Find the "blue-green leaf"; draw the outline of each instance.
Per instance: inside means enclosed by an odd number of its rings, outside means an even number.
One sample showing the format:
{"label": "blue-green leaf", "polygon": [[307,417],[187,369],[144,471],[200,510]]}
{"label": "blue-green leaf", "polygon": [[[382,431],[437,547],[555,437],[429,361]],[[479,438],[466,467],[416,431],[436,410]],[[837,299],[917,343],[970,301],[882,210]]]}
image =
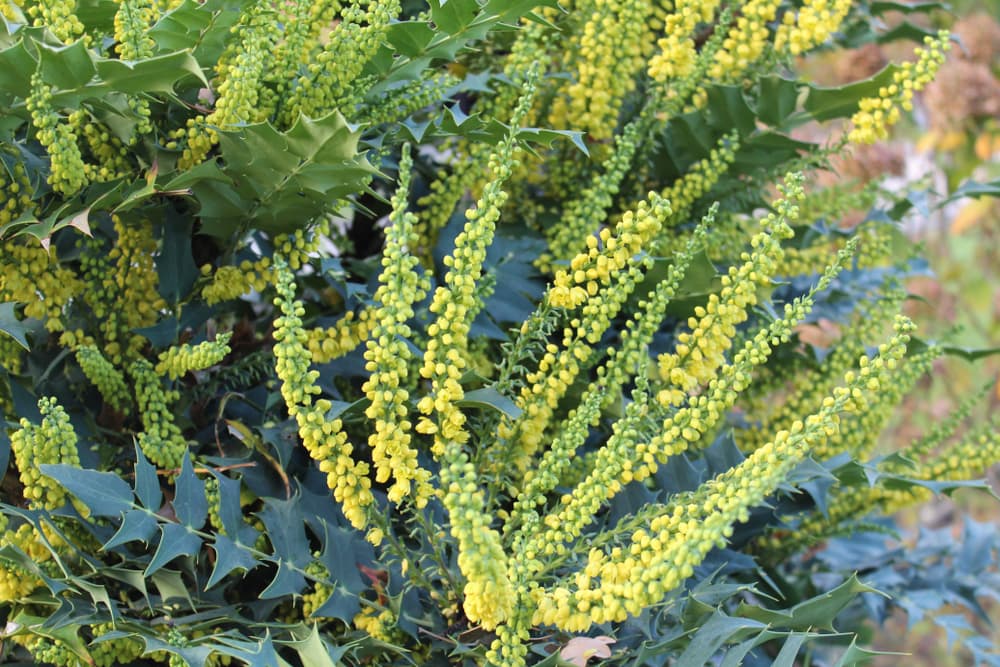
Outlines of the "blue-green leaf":
{"label": "blue-green leaf", "polygon": [[224,534],[216,534],[214,543],[211,545],[216,555],[215,563],[211,574],[205,586],[206,590],[211,588],[232,572],[238,569],[246,571],[253,570],[259,563],[245,546],[238,544]]}
{"label": "blue-green leaf", "polygon": [[137,442],[135,446],[136,462],[134,467],[135,481],[135,487],[134,491],[142,506],[149,510],[156,511],[160,509],[162,502],[162,494],[155,467],[148,461]]}
{"label": "blue-green leaf", "polygon": [[134,507],[132,489],[116,474],[78,468],[74,466],[63,464],[43,464],[39,466],[42,473],[58,482],[61,486],[80,500],[90,511],[92,515],[99,517],[117,517]]}
{"label": "blue-green leaf", "polygon": [[204,525],[208,510],[208,505],[205,490],[205,483],[195,475],[190,459],[190,455],[186,451],[182,464],[181,469],[176,481],[176,487],[173,505],[175,514],[180,522],[184,525],[194,529],[199,529]]}
{"label": "blue-green leaf", "polygon": [[106,551],[122,544],[134,541],[140,541],[148,545],[157,531],[158,522],[154,515],[143,509],[134,509],[126,512],[118,531],[108,540],[103,544],[102,549]]}
{"label": "blue-green leaf", "polygon": [[176,523],[168,523],[161,526],[161,537],[157,550],[145,571],[147,577],[158,571],[174,559],[180,556],[195,556],[200,550],[202,542],[200,538],[186,527]]}

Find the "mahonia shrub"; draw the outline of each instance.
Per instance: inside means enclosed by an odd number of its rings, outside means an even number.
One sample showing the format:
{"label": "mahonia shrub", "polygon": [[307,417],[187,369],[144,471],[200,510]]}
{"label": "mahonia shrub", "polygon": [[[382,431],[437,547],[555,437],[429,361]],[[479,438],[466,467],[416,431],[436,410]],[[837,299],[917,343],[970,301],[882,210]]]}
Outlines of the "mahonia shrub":
{"label": "mahonia shrub", "polygon": [[[892,544],[891,512],[976,481],[1000,454],[996,424],[973,424],[978,394],[926,435],[888,457],[876,447],[897,406],[944,354],[987,355],[923,339],[903,311],[906,277],[922,267],[899,229],[903,217],[926,208],[926,193],[818,177],[833,156],[884,136],[905,117],[946,57],[950,34],[908,20],[886,30],[883,13],[932,10],[889,2],[653,0],[288,0],[3,0],[0,36],[0,402],[4,415],[0,574],[4,657],[57,665],[539,665],[791,664],[801,652],[841,665],[866,660],[858,633],[893,610],[893,595],[923,586],[925,608],[957,603],[975,611],[995,580],[990,558],[958,555],[953,541],[910,551]],[[912,59],[840,88],[817,87],[798,73],[809,53],[896,39],[916,41]],[[993,548],[982,528],[968,524],[971,550]],[[807,334],[821,321],[838,333],[819,342]]]}

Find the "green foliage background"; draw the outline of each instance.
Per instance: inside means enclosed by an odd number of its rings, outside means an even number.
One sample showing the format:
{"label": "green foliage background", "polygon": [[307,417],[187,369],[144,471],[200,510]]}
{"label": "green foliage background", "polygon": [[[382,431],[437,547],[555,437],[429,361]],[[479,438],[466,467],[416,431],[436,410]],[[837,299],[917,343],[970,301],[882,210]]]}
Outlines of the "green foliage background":
{"label": "green foliage background", "polygon": [[[799,74],[799,61],[773,43],[783,16],[803,10],[803,3],[777,2],[759,53],[743,68],[709,74],[727,31],[753,12],[739,2],[694,23],[694,68],[664,83],[648,67],[685,3],[472,0],[277,4],[214,0],[165,3],[99,1],[6,3],[0,41],[0,160],[3,164],[0,388],[7,427],[1,439],[3,523],[0,558],[5,659],[64,664],[586,664],[586,649],[612,665],[859,664],[870,625],[918,596],[922,611],[953,604],[981,613],[980,599],[997,594],[996,534],[969,520],[961,542],[930,534],[912,548],[900,547],[886,512],[937,493],[973,486],[1000,446],[994,424],[968,424],[972,400],[902,453],[881,458],[872,451],[895,406],[941,354],[982,359],[996,350],[962,348],[915,333],[899,369],[852,398],[835,390],[861,354],[874,363],[904,294],[899,285],[925,268],[898,228],[902,218],[943,205],[923,190],[893,191],[847,182],[824,186],[817,175],[849,144],[805,132],[813,122],[837,129],[906,69],[894,64],[847,85],[821,86]],[[577,585],[593,550],[625,546],[652,521],[717,488],[740,501],[741,478],[770,479],[753,454],[820,408],[827,393],[851,414],[773,487],[725,520],[718,543],[674,541],[698,556],[661,598],[622,619],[574,627],[572,620],[537,623],[525,588],[512,611],[473,610],[483,570],[514,580],[526,547],[572,494],[604,493],[592,520],[529,582],[543,592]],[[366,345],[402,362],[406,394],[395,422],[409,436],[432,493],[408,481],[401,497],[374,471],[363,531],[345,503],[365,484],[344,488],[344,459],[380,466]],[[681,438],[685,448],[633,482],[631,473],[591,487],[620,430],[645,444],[735,367],[736,351],[772,326],[739,401]],[[855,2],[819,51],[933,37],[939,3]],[[426,350],[443,341],[436,294],[470,299],[454,343],[462,361],[453,402]],[[751,256],[750,238],[776,247],[740,285],[750,302],[720,334],[699,310]],[[668,221],[607,275],[574,276],[589,246],[618,262],[607,239],[622,240],[641,209]],[[533,502],[537,531],[514,541],[528,470],[550,467],[544,446],[574,438],[573,459]],[[662,363],[693,328],[721,351],[718,364],[688,371],[698,382],[679,386]],[[615,365],[658,286],[674,282],[670,299],[630,361]],[[345,455],[314,447],[297,415],[310,411],[354,448]],[[308,355],[317,376],[281,374],[283,355]],[[590,282],[584,304],[566,306],[556,288]],[[380,293],[390,267],[406,265],[408,288]],[[466,438],[442,442],[443,416],[458,412]],[[952,195],[997,196],[1000,186],[989,180],[966,184]],[[973,633],[963,639],[976,660],[997,664],[989,646]],[[613,50],[603,56],[586,27],[595,16]],[[784,305],[809,298],[812,310],[788,324]],[[842,337],[818,340],[804,332],[831,321]],[[561,350],[571,355],[571,371],[548,373]],[[791,213],[798,174],[805,173],[807,195]],[[681,386],[681,403],[659,403],[659,392]],[[455,258],[472,265],[463,295]],[[478,562],[489,533],[502,550]],[[388,312],[391,300],[409,300],[413,313]],[[533,435],[542,448],[516,457]],[[853,212],[865,219],[858,228],[841,224]]]}

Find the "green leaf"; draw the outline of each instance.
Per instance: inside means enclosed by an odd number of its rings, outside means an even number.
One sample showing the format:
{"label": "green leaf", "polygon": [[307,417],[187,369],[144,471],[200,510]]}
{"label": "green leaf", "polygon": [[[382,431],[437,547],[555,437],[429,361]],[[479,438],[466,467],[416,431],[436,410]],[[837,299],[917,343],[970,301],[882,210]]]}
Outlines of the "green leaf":
{"label": "green leaf", "polygon": [[16,341],[24,350],[29,350],[29,347],[26,336],[27,328],[22,321],[17,318],[15,311],[16,304],[9,302],[0,303],[0,331],[8,335]]}
{"label": "green leaf", "polygon": [[193,260],[191,245],[194,220],[189,216],[182,216],[168,209],[163,228],[162,248],[156,262],[156,266],[159,279],[159,292],[168,303],[178,304],[190,291],[200,273]]}
{"label": "green leaf", "polygon": [[477,0],[432,0],[430,10],[432,20],[439,29],[449,34],[455,35],[471,24],[479,8]]}
{"label": "green leaf", "polygon": [[915,13],[927,13],[939,9],[946,10],[950,9],[949,5],[945,3],[933,1],[915,2],[900,2],[892,0],[877,0],[870,3],[868,7],[872,15],[877,16],[890,12],[898,12],[906,14]]}
{"label": "green leaf", "polygon": [[202,232],[217,236],[227,236],[244,225],[271,232],[285,232],[304,227],[328,210],[338,200],[365,190],[371,177],[376,171],[358,151],[359,132],[351,128],[341,114],[336,111],[318,120],[301,116],[288,132],[280,132],[268,123],[250,125],[238,130],[220,131],[221,173],[229,179],[229,183],[214,178],[199,180],[191,186],[201,205]]}
{"label": "green leaf", "polygon": [[193,529],[199,529],[204,525],[208,511],[208,505],[205,492],[205,483],[194,474],[189,453],[185,452],[181,468],[175,484],[175,495],[173,501],[174,512],[181,524]]}
{"label": "green leaf", "polygon": [[457,406],[468,407],[487,408],[498,411],[511,419],[517,419],[523,411],[511,400],[498,392],[495,387],[490,386],[468,392],[464,396],[462,400],[456,402]]}
{"label": "green leaf", "polygon": [[964,182],[946,199],[940,204],[938,208],[958,199],[969,197],[977,198],[983,196],[1000,197],[1000,179],[983,183],[971,179]]}
{"label": "green leaf", "polygon": [[238,544],[224,534],[216,534],[212,547],[216,557],[212,572],[205,586],[206,590],[210,589],[232,572],[238,569],[245,571],[249,571],[253,569],[259,564],[251,552],[244,545]]}
{"label": "green leaf", "polygon": [[152,544],[152,539],[157,532],[158,522],[155,516],[145,509],[132,509],[125,513],[121,525],[114,535],[103,544],[102,549],[106,551],[123,544],[134,541],[140,541],[147,545]]}
{"label": "green leaf", "polygon": [[296,650],[302,660],[302,664],[317,667],[342,667],[340,659],[347,651],[347,647],[334,647],[327,643],[319,633],[318,625],[314,624],[308,636],[302,640],[288,643]]}
{"label": "green leaf", "polygon": [[824,87],[809,85],[804,107],[814,119],[820,121],[850,117],[857,111],[860,100],[864,98],[876,96],[880,87],[891,84],[894,73],[899,69],[896,65],[889,65],[868,79],[839,87]]}
{"label": "green leaf", "polygon": [[766,628],[765,624],[749,618],[731,617],[718,609],[698,630],[693,636],[690,643],[678,659],[677,664],[682,665],[701,666],[706,664],[720,647],[727,643],[741,640],[751,634],[758,633]]}
{"label": "green leaf", "polygon": [[435,32],[426,21],[402,21],[389,26],[386,37],[390,44],[400,53],[409,57],[420,56],[435,37]]}
{"label": "green leaf", "polygon": [[800,85],[798,81],[786,79],[779,76],[769,76],[760,78],[759,95],[757,101],[756,115],[762,121],[772,126],[780,127],[788,117],[794,113],[799,95]]}
{"label": "green leaf", "polygon": [[231,28],[239,20],[241,13],[238,6],[224,0],[185,0],[174,9],[162,15],[149,32],[158,49],[169,51],[191,50],[197,62],[204,68],[214,68],[225,47]]}
{"label": "green leaf", "polygon": [[58,482],[61,486],[80,500],[90,511],[92,515],[99,517],[118,517],[134,507],[132,489],[116,474],[81,468],[64,464],[43,464],[39,466],[42,473]]}
{"label": "green leaf", "polygon": [[103,84],[111,90],[129,94],[148,93],[173,93],[176,83],[187,77],[193,77],[206,87],[209,85],[198,63],[189,51],[179,51],[137,61],[124,61],[116,59],[101,59],[96,62],[96,70]]}
{"label": "green leaf", "polygon": [[134,445],[136,460],[134,468],[135,482],[134,493],[144,508],[155,512],[159,510],[162,504],[162,494],[155,467],[148,461],[137,442]]}
{"label": "green leaf", "polygon": [[5,93],[15,97],[23,99],[29,96],[31,92],[30,80],[37,67],[36,59],[25,46],[24,40],[19,40],[15,44],[0,52],[0,93]]}
{"label": "green leaf", "polygon": [[148,577],[160,570],[177,557],[184,556],[194,556],[199,552],[202,544],[201,538],[186,527],[175,523],[161,524],[161,535],[158,547],[152,559],[146,568],[144,574]]}
{"label": "green leaf", "polygon": [[43,80],[57,89],[68,90],[81,88],[89,83],[97,72],[93,56],[81,40],[67,46],[55,47],[38,43],[39,66]]}
{"label": "green leaf", "polygon": [[877,590],[860,582],[854,574],[847,581],[831,590],[784,610],[773,610],[744,603],[737,610],[738,615],[760,621],[774,627],[787,628],[795,630],[808,630],[814,627],[833,631],[833,619],[860,593],[881,593]]}

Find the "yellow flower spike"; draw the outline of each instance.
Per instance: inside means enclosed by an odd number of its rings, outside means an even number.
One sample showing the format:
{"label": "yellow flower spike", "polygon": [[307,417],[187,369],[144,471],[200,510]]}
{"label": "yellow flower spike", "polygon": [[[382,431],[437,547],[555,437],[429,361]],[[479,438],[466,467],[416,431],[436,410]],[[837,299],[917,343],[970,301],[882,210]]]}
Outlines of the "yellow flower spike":
{"label": "yellow flower spike", "polygon": [[698,55],[693,37],[698,25],[712,20],[720,3],[716,0],[701,1],[697,0],[679,0],[675,5],[673,12],[665,18],[664,35],[657,43],[660,52],[649,59],[648,71],[649,77],[658,83],[665,83],[686,77],[693,72]]}
{"label": "yellow flower spike", "polygon": [[[664,354],[659,357],[660,376],[666,384],[657,399],[664,406],[678,406],[685,397],[715,376],[717,369],[724,363],[726,351],[731,347],[735,327],[747,319],[750,308],[756,305],[758,289],[769,283],[773,276],[773,269],[782,256],[781,240],[793,234],[788,223],[796,220],[798,212],[793,202],[802,197],[801,179],[789,179],[784,198],[774,203],[778,215],[772,214],[764,218],[761,223],[763,229],[750,240],[752,252],[744,255],[744,263],[738,267],[731,267],[723,280],[723,289],[718,295],[712,294],[704,307],[695,310],[696,318],[689,318],[690,333],[680,333],[674,354]],[[697,342],[696,348],[689,345],[693,341]]]}
{"label": "yellow flower spike", "polygon": [[595,0],[592,12],[582,27],[575,63],[576,80],[567,87],[569,117],[573,119],[573,127],[583,127],[595,141],[612,137],[623,98],[634,88],[635,75],[643,65],[643,35],[651,8],[650,3],[640,0]]}
{"label": "yellow flower spike", "polygon": [[368,522],[367,513],[374,501],[367,463],[356,461],[352,458],[353,448],[342,428],[341,420],[326,421],[325,414],[329,407],[329,401],[313,399],[322,391],[315,383],[317,373],[309,370],[311,358],[306,346],[307,335],[301,324],[304,308],[300,302],[295,300],[294,275],[281,255],[276,255],[274,262],[277,296],[274,301],[282,314],[274,320],[276,371],[281,384],[281,392],[290,415],[295,417],[303,444],[312,459],[318,463],[321,471],[327,474],[327,484],[340,504],[344,514],[354,527],[363,530]]}
{"label": "yellow flower spike", "polygon": [[105,402],[120,412],[124,412],[131,404],[131,392],[125,383],[124,377],[121,372],[105,359],[96,346],[90,345],[82,345],[76,349],[76,357],[81,369],[89,380],[98,388]]}
{"label": "yellow flower spike", "polygon": [[214,341],[205,341],[193,346],[187,343],[169,348],[160,354],[155,369],[159,375],[165,375],[173,381],[189,372],[203,370],[219,363],[230,351],[228,344],[232,334],[227,332],[218,335]]}
{"label": "yellow flower spike", "polygon": [[325,41],[317,52],[310,55],[305,73],[300,76],[296,86],[285,103],[282,116],[286,123],[291,124],[300,114],[315,118],[324,116],[336,108],[347,113],[364,94],[366,77],[361,76],[365,67],[380,47],[391,22],[397,19],[401,9],[400,0],[374,0],[367,3],[352,2],[337,13],[338,21]]}
{"label": "yellow flower spike", "polygon": [[879,89],[877,96],[862,99],[859,103],[859,110],[851,118],[853,128],[848,135],[848,141],[869,144],[888,138],[888,129],[897,122],[900,116],[900,109],[911,110],[914,95],[932,81],[937,71],[945,59],[945,53],[950,50],[950,34],[944,30],[939,32],[937,38],[925,37],[924,47],[915,49],[914,54],[918,59],[914,62],[904,62],[893,75],[893,84]]}
{"label": "yellow flower spike", "polygon": [[67,196],[72,196],[81,190],[87,183],[86,170],[73,128],[52,106],[52,89],[42,78],[40,69],[31,76],[31,93],[25,100],[25,106],[30,113],[35,129],[37,139],[47,151],[50,159],[50,170],[48,182],[55,191]]}
{"label": "yellow flower spike", "polygon": [[609,229],[602,230],[598,238],[587,237],[588,250],[578,254],[571,259],[568,269],[561,269],[556,275],[545,297],[550,305],[558,308],[575,309],[581,305],[601,287],[609,284],[617,273],[625,269],[635,255],[639,254],[659,231],[663,221],[670,213],[670,204],[655,193],[650,193],[648,200],[639,204],[637,208],[622,215],[613,232]]}
{"label": "yellow flower spike", "polygon": [[621,134],[615,137],[615,150],[604,163],[602,171],[595,175],[588,187],[567,205],[559,224],[552,227],[547,252],[538,259],[537,264],[544,272],[553,271],[553,261],[570,259],[581,245],[580,241],[598,229],[610,207],[638,147],[639,137],[643,135],[648,123],[646,117],[640,117],[627,125]]}
{"label": "yellow flower spike", "polygon": [[485,499],[479,487],[476,470],[462,446],[469,436],[464,428],[464,416],[456,403],[465,395],[458,380],[467,364],[465,347],[472,316],[478,309],[475,286],[482,274],[482,265],[506,196],[501,187],[510,175],[514,160],[516,129],[531,105],[537,77],[533,72],[527,80],[512,123],[513,131],[499,144],[489,161],[494,177],[487,185],[476,207],[467,211],[465,228],[456,238],[454,250],[444,262],[449,269],[441,286],[435,291],[430,308],[436,317],[427,332],[431,337],[424,355],[421,376],[430,381],[430,391],[418,406],[430,423],[417,426],[424,432],[434,429],[433,455],[441,461],[441,488],[445,490],[443,502],[449,514],[452,534],[458,542],[459,567],[466,579],[463,606],[469,619],[491,630],[506,619],[514,609],[515,595],[506,573],[506,560],[497,531],[490,527],[490,517],[485,511]]}
{"label": "yellow flower spike", "polygon": [[66,490],[55,480],[42,474],[38,466],[44,464],[64,464],[79,467],[80,463],[76,434],[64,409],[53,398],[43,397],[37,404],[42,417],[41,425],[36,425],[25,419],[20,419],[20,428],[11,433],[11,448],[24,490],[24,494],[32,508],[54,510],[63,506],[68,498]]}
{"label": "yellow flower spike", "polygon": [[413,229],[415,216],[407,210],[412,161],[409,147],[405,147],[399,166],[399,185],[392,199],[392,210],[381,262],[383,268],[374,300],[376,305],[371,317],[374,327],[366,345],[366,369],[372,373],[362,388],[371,402],[365,415],[374,422],[374,431],[368,440],[376,473],[376,480],[383,483],[392,480],[387,495],[392,502],[399,503],[408,500],[421,509],[433,494],[433,489],[429,483],[431,473],[419,465],[416,452],[411,445],[410,423],[407,419],[409,392],[405,389],[411,352],[405,340],[413,334],[406,322],[414,315],[413,305],[424,297],[423,281],[415,270],[419,260],[406,252],[414,237]]}
{"label": "yellow flower spike", "polygon": [[[846,410],[853,390],[866,391],[863,379],[856,376],[851,384],[804,422],[796,422],[791,430],[777,432],[771,441],[752,454],[739,465],[705,483],[696,490],[676,497],[666,506],[652,506],[643,512],[643,519],[653,517],[646,528],[639,528],[631,534],[631,544],[638,548],[605,550],[603,557],[591,554],[589,569],[599,562],[599,577],[578,582],[588,585],[572,589],[557,584],[545,590],[534,616],[534,623],[549,623],[567,631],[584,632],[591,624],[623,620],[644,608],[659,602],[663,595],[689,577],[708,552],[731,535],[733,524],[747,520],[749,509],[759,504],[783,482],[790,471],[824,438],[829,425],[836,424],[840,413]],[[878,356],[888,374],[888,359],[902,359],[914,325],[901,316],[896,322],[896,333]]]}
{"label": "yellow flower spike", "polygon": [[786,12],[782,18],[782,22],[775,34],[774,49],[780,52],[786,50],[793,56],[801,55],[827,41],[839,28],[850,11],[852,4],[850,0],[804,0],[802,6],[797,12],[790,10]]}
{"label": "yellow flower spike", "polygon": [[708,68],[708,76],[717,81],[737,81],[763,53],[769,42],[770,35],[768,24],[775,19],[778,8],[781,4],[779,0],[749,0],[742,7],[735,23],[729,30],[714,58],[714,62]]}
{"label": "yellow flower spike", "polygon": [[353,311],[349,311],[331,327],[310,329],[307,333],[307,344],[313,363],[324,364],[341,357],[357,348],[372,334],[372,330],[376,325],[376,321],[371,310],[366,308],[356,315]]}
{"label": "yellow flower spike", "polygon": [[168,470],[180,469],[184,453],[188,450],[188,444],[181,431],[174,421],[171,405],[176,399],[176,393],[164,391],[161,379],[152,365],[144,359],[138,359],[129,366],[129,373],[134,380],[136,401],[144,429],[137,437],[138,443],[144,454],[157,467]]}
{"label": "yellow flower spike", "polygon": [[703,393],[665,419],[658,434],[648,442],[641,442],[640,421],[646,418],[647,391],[640,384],[622,419],[615,423],[611,438],[598,452],[586,477],[563,499],[560,508],[546,517],[547,530],[532,535],[527,542],[538,550],[545,545],[556,545],[556,549],[578,536],[604,502],[614,496],[627,478],[641,480],[656,472],[659,463],[690,448],[690,439],[683,436],[685,428],[703,434],[715,425],[749,383],[751,369],[765,361],[771,350],[770,341],[776,338],[786,340],[790,337],[793,326],[804,318],[811,308],[816,294],[825,289],[848,261],[855,247],[851,244],[838,257],[810,292],[785,306],[783,317],[761,330],[735,354],[731,363],[721,368]]}

